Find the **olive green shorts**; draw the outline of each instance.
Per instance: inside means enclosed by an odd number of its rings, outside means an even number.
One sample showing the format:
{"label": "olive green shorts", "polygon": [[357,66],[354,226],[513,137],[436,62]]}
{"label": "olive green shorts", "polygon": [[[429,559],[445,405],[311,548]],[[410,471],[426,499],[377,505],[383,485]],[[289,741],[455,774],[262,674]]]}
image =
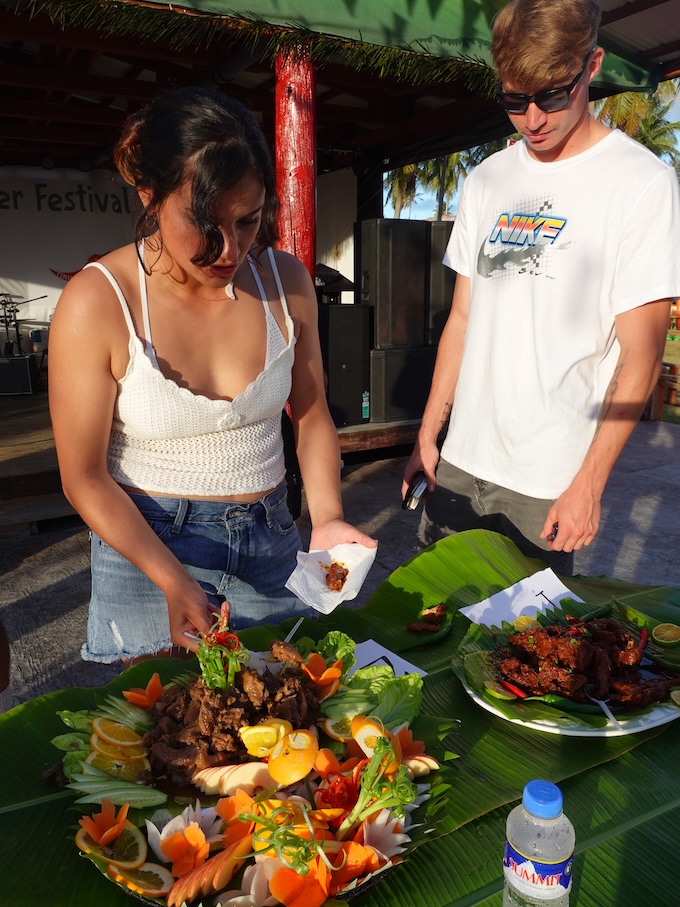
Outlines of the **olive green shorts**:
{"label": "olive green shorts", "polygon": [[441,458],[437,470],[437,483],[435,491],[427,495],[418,533],[419,542],[424,548],[453,533],[480,528],[500,533],[508,538],[527,556],[541,559],[559,575],[572,576],[574,568],[574,552],[551,551],[546,540],[539,538],[549,509],[554,501],[529,497],[466,473]]}

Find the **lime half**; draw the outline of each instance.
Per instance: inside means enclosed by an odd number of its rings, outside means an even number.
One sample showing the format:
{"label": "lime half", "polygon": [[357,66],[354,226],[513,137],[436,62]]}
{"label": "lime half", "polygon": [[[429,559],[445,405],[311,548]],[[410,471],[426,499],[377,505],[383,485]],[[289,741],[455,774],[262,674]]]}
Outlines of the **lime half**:
{"label": "lime half", "polygon": [[680,644],[680,626],[673,623],[661,623],[654,627],[651,634],[654,641],[663,646],[670,647]]}
{"label": "lime half", "polygon": [[504,700],[513,700],[517,698],[517,696],[506,688],[501,684],[494,681],[485,681],[484,685],[489,694],[496,698]]}

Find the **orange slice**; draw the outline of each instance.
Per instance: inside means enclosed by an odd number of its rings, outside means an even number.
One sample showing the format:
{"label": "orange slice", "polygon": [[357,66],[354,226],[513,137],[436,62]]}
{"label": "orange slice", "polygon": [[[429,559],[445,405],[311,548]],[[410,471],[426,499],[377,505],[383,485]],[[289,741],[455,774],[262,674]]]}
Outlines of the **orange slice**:
{"label": "orange slice", "polygon": [[386,773],[396,772],[401,762],[402,754],[401,746],[397,737],[384,727],[380,721],[366,716],[356,716],[351,723],[352,736],[368,758],[372,758],[377,741],[381,737],[385,737],[390,741],[394,754],[394,758],[390,760],[385,768]]}
{"label": "orange slice", "polygon": [[276,782],[286,785],[292,784],[304,778],[313,768],[319,748],[318,740],[314,733],[308,730],[294,730],[277,743],[271,753],[267,766],[270,775]]}
{"label": "orange slice", "polygon": [[103,739],[97,734],[93,733],[90,738],[90,745],[93,750],[106,757],[118,760],[132,760],[144,758],[146,755],[146,749],[142,745],[134,743],[124,746],[115,745]]}
{"label": "orange slice", "polygon": [[136,869],[124,869],[112,864],[107,865],[107,874],[116,882],[136,893],[152,898],[156,898],[166,895],[174,885],[174,879],[168,868],[156,863],[144,863]]}
{"label": "orange slice", "polygon": [[142,746],[142,736],[128,726],[104,717],[95,717],[92,722],[92,728],[98,739],[113,746],[119,747]]}
{"label": "orange slice", "polygon": [[345,742],[352,738],[351,723],[351,719],[344,717],[334,721],[328,718],[323,721],[323,729],[328,736],[337,741]]}
{"label": "orange slice", "polygon": [[116,779],[133,782],[138,780],[142,773],[150,768],[149,760],[145,757],[132,760],[123,760],[117,759],[103,755],[95,751],[88,756],[85,761]]}
{"label": "orange slice", "polygon": [[144,863],[148,852],[146,839],[140,829],[126,819],[122,833],[109,844],[103,847],[92,839],[86,829],[81,827],[75,836],[75,843],[81,851],[96,856],[110,864],[125,869],[136,869]]}

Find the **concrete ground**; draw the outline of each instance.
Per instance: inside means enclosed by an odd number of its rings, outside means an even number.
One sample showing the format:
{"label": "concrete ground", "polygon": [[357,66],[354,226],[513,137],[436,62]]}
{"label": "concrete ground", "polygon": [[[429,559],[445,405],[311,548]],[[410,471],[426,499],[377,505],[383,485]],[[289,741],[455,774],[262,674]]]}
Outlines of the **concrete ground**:
{"label": "concrete ground", "polygon": [[[32,536],[0,537],[0,618],[7,629],[11,650],[11,685],[18,702],[66,686],[101,686],[114,676],[120,668],[81,662],[79,651],[85,636],[89,590],[89,549],[87,535],[81,524],[50,522],[46,530]],[[616,466],[604,496],[601,531],[592,546],[576,555],[576,572],[586,575],[606,575],[635,583],[680,585],[680,467],[680,425],[663,422],[641,422]],[[419,515],[400,508],[400,484],[405,458],[400,457],[353,464],[348,461],[343,474],[343,494],[347,518],[380,541],[376,561],[355,604],[361,606],[388,575],[417,552],[415,536]],[[303,538],[308,540],[309,524],[304,512],[300,522]]]}

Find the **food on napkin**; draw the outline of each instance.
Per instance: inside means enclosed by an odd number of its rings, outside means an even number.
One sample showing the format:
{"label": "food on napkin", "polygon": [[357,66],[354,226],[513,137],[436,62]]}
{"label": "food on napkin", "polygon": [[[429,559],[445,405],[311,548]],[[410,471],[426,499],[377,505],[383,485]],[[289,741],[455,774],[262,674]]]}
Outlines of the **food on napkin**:
{"label": "food on napkin", "polygon": [[328,589],[334,592],[339,592],[343,588],[349,572],[346,565],[333,561],[329,564],[321,564],[322,569],[326,571],[326,577],[325,581]]}
{"label": "food on napkin", "polygon": [[[336,606],[342,602],[356,598],[375,559],[377,548],[369,548],[356,543],[343,543],[329,550],[298,552],[296,568],[286,583],[286,588],[295,593],[302,602],[324,614],[330,613]],[[347,571],[344,583],[338,591],[331,590],[326,582],[329,565],[334,563],[340,565]]]}

